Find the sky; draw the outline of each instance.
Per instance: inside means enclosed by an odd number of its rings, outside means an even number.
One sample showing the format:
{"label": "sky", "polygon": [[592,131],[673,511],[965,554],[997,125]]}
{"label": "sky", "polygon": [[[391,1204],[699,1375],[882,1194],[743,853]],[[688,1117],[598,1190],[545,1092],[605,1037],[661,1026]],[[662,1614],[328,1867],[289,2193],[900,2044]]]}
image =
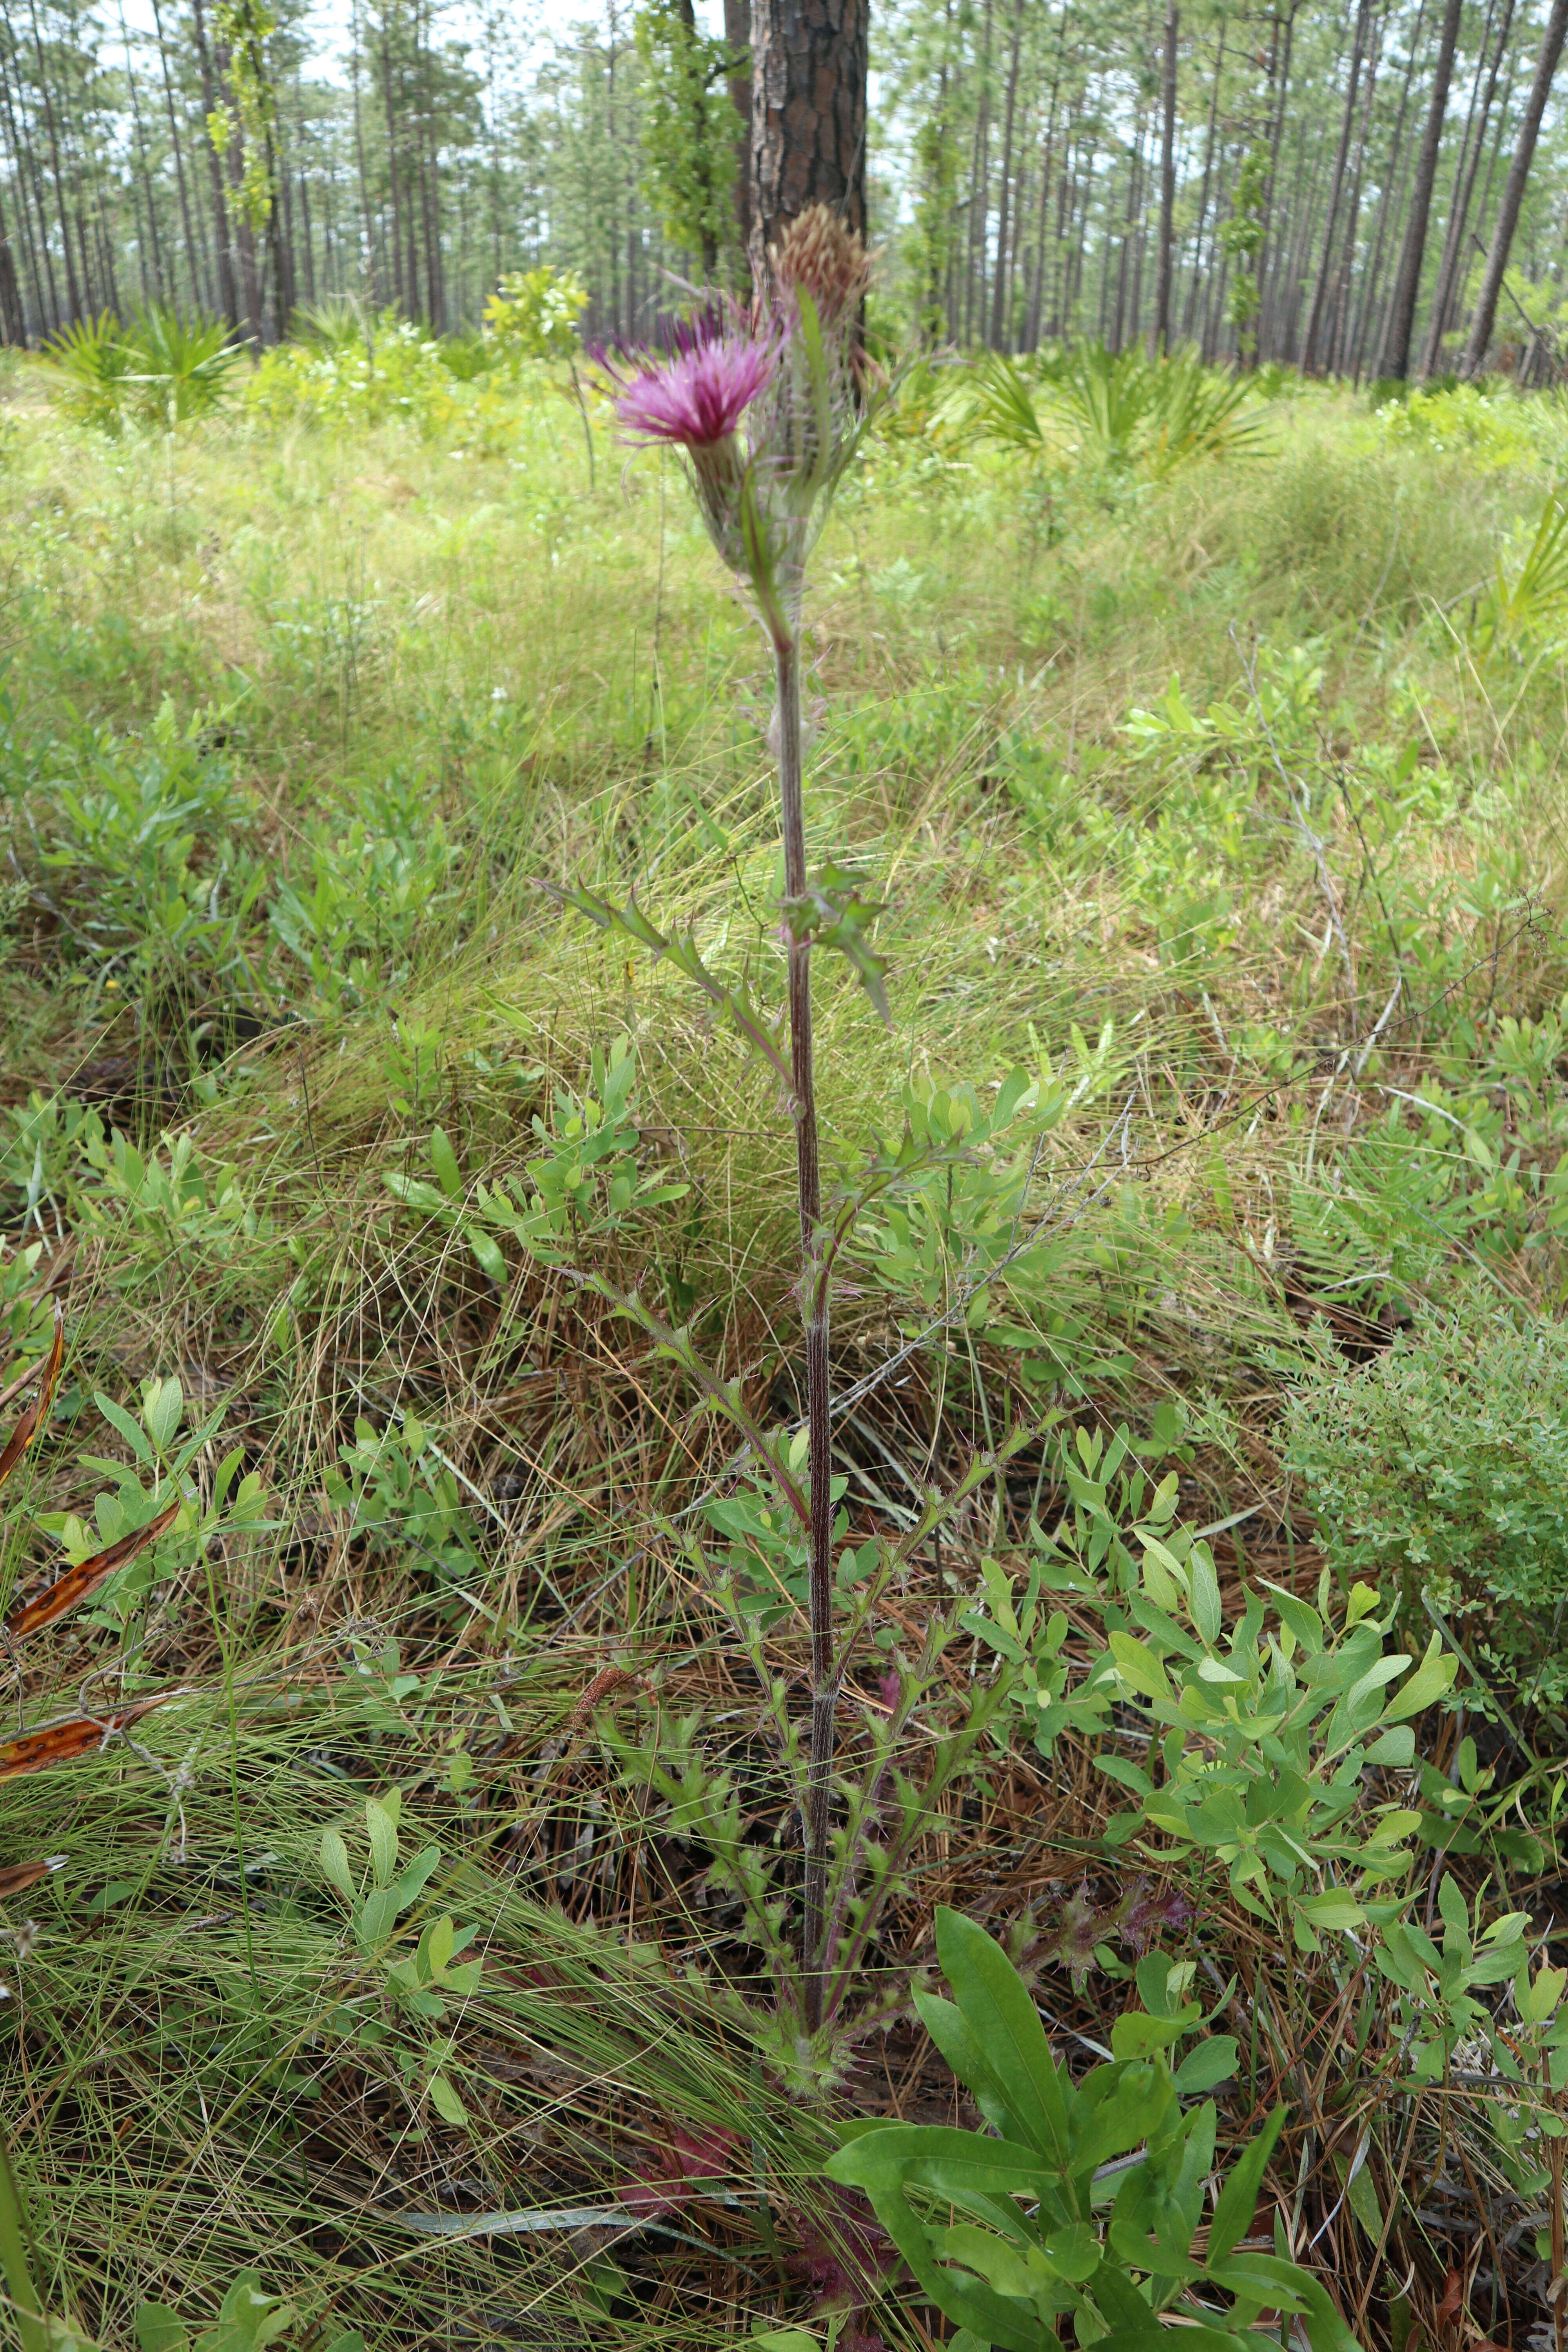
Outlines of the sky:
{"label": "sky", "polygon": [[[569,31],[574,24],[593,19],[602,14],[603,0],[523,0],[510,11],[515,28],[531,34],[540,47]],[[306,20],[321,56],[337,61],[346,60],[353,20],[353,0],[317,0]],[[447,39],[478,39],[480,10],[471,0],[448,0],[439,8],[437,21]],[[151,0],[122,0],[126,22],[132,34],[153,35],[153,16]],[[722,33],[722,0],[694,0],[698,24],[715,35]],[[118,10],[106,5],[103,13],[109,24],[118,26]],[[623,0],[628,26],[634,0]]]}

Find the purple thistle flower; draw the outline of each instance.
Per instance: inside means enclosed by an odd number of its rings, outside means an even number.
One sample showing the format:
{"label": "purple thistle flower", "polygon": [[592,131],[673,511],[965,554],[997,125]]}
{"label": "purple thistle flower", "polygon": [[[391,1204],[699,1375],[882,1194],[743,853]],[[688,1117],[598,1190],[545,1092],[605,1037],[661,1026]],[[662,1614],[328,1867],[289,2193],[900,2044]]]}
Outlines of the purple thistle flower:
{"label": "purple thistle flower", "polygon": [[669,358],[645,363],[637,374],[626,378],[606,368],[620,389],[615,406],[623,429],[635,439],[678,444],[689,449],[710,448],[731,438],[744,411],[773,380],[781,356],[775,342],[724,331],[716,320],[704,320],[679,333],[677,350]]}

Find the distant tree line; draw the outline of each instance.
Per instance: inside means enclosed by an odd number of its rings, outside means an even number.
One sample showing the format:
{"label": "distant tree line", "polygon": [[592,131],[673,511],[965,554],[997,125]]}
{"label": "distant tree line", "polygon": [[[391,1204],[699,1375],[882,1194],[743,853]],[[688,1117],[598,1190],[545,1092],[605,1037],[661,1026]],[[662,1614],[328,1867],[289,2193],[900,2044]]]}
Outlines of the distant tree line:
{"label": "distant tree line", "polygon": [[1065,335],[1200,346],[1208,357],[1394,378],[1504,357],[1537,377],[1554,370],[1568,258],[1568,125],[1555,90],[1568,0],[1284,0],[1246,7],[1153,0],[892,0],[872,18],[864,0],[827,0],[813,10],[729,0],[710,28],[686,0],[614,1],[557,39],[530,42],[495,0],[458,35],[442,0],[352,0],[342,43],[329,55],[310,46],[302,0],[146,0],[150,19],[79,0],[0,0],[0,336],[20,343],[104,310],[160,302],[222,317],[261,342],[282,334],[299,306],[354,299],[371,315],[389,307],[440,333],[474,324],[500,274],[547,259],[574,269],[592,291],[588,332],[641,332],[689,279],[745,280],[785,216],[821,198],[867,226],[883,254],[880,301],[901,332],[1023,353]]}
{"label": "distant tree line", "polygon": [[883,33],[880,60],[889,90],[877,159],[902,195],[907,294],[928,331],[1017,352],[1074,331],[1109,342],[1196,341],[1209,358],[1275,359],[1314,371],[1398,377],[1479,361],[1500,341],[1534,367],[1551,362],[1568,257],[1568,142],[1552,89],[1568,22],[1565,0],[1365,0],[1247,7],[1127,7],[1102,0],[907,0]]}

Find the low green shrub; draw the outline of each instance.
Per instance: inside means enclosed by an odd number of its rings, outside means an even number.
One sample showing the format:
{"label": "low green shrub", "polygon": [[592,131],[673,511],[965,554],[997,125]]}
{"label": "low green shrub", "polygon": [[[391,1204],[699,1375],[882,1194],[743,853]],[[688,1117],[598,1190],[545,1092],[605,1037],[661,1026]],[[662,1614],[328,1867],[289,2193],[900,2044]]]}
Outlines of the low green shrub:
{"label": "low green shrub", "polygon": [[1328,1560],[1341,1579],[1395,1580],[1410,1610],[1419,1610],[1424,1594],[1461,1621],[1458,1630],[1472,1659],[1504,1690],[1552,1709],[1568,1698],[1568,1663],[1560,1651],[1568,1593],[1568,1328],[1472,1291],[1446,1311],[1423,1310],[1415,1327],[1364,1368],[1350,1374],[1327,1347],[1289,1399],[1286,1462],[1303,1479]]}

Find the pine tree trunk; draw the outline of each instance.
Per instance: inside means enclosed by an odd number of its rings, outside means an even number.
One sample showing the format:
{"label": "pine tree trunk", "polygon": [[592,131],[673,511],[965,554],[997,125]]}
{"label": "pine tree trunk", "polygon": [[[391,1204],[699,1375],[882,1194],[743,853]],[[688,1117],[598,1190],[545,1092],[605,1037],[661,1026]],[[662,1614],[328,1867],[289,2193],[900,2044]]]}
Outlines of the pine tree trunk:
{"label": "pine tree trunk", "polygon": [[[26,243],[39,333],[48,332],[59,323],[58,305],[42,190],[41,175],[34,149],[13,106],[9,76],[0,77],[8,143],[21,194],[22,214],[26,229]],[[18,51],[8,15],[0,0],[0,18],[5,24],[11,61],[14,67]],[[26,200],[30,189],[37,215],[37,236]]]}
{"label": "pine tree trunk", "polygon": [[1514,0],[1504,0],[1503,18],[1490,62],[1478,121],[1476,102],[1489,39],[1492,14],[1489,14],[1456,180],[1422,373],[1428,378],[1438,371],[1444,339],[1449,330],[1456,290],[1460,278],[1471,198],[1503,55],[1511,27]]}
{"label": "pine tree trunk", "polygon": [[1343,373],[1363,184],[1382,43],[1383,19],[1376,18],[1373,25],[1372,43],[1366,63],[1365,90],[1350,193],[1343,247],[1335,286],[1327,350],[1327,366],[1332,374]]}
{"label": "pine tree trunk", "polygon": [[1180,22],[1177,0],[1167,0],[1164,32],[1160,205],[1154,312],[1150,339],[1151,356],[1157,356],[1168,351],[1171,337],[1175,176],[1174,149],[1177,101],[1177,49]]}
{"label": "pine tree trunk", "polygon": [[1303,373],[1311,373],[1316,362],[1318,342],[1335,257],[1336,233],[1344,184],[1362,63],[1366,39],[1370,0],[1359,0],[1340,137],[1331,182],[1327,221],[1301,362]]}
{"label": "pine tree trunk", "polygon": [[[224,191],[222,163],[209,138],[206,142],[210,166],[215,241],[216,247],[219,300],[223,314],[231,326],[238,326],[240,319],[228,217]],[[217,94],[200,0],[192,0],[193,25],[203,91],[205,113],[210,121],[216,110]]]}
{"label": "pine tree trunk", "polygon": [[752,0],[752,262],[754,278],[763,283],[767,252],[788,221],[813,204],[825,204],[853,233],[867,234],[866,158],[868,0]]}
{"label": "pine tree trunk", "polygon": [[1568,30],[1568,0],[1554,0],[1543,32],[1533,79],[1518,135],[1497,223],[1489,247],[1477,307],[1461,363],[1461,374],[1470,378],[1479,372],[1490,344],[1500,290],[1546,104]]}
{"label": "pine tree trunk", "polygon": [[1205,157],[1194,238],[1193,268],[1184,315],[1183,334],[1190,337],[1195,321],[1204,267],[1205,233],[1207,221],[1226,40],[1226,26],[1223,17],[1219,24],[1205,140]]}
{"label": "pine tree trunk", "polygon": [[751,121],[752,118],[752,0],[724,0],[724,38],[732,63],[727,80],[728,94],[741,121],[737,138],[734,193],[737,239],[742,257],[749,257],[752,227]]}
{"label": "pine tree trunk", "polygon": [[1405,141],[1416,60],[1426,23],[1427,0],[1420,0],[1402,78],[1400,100],[1386,161],[1379,175],[1380,192],[1373,246],[1358,293],[1350,353],[1353,383],[1359,389],[1382,282],[1383,265],[1390,224],[1398,217],[1405,201],[1407,169]]}
{"label": "pine tree trunk", "polygon": [[177,121],[159,0],[153,0],[153,13],[175,171],[178,200],[194,306],[211,305],[211,295],[204,289],[202,268],[202,248],[193,228],[183,149]]}
{"label": "pine tree trunk", "polygon": [[3,213],[0,211],[0,339],[8,344],[23,346],[26,343],[26,324],[13,247]]}
{"label": "pine tree trunk", "polygon": [[1013,167],[1015,126],[1022,33],[1024,0],[1015,0],[1014,20],[1005,110],[998,208],[997,248],[990,338],[993,348],[1002,352],[1007,345],[1007,314],[1009,212]]}
{"label": "pine tree trunk", "polygon": [[1380,373],[1401,382],[1408,376],[1412,333],[1439,152],[1457,45],[1463,0],[1445,0],[1432,90],[1416,163],[1410,211],[1393,299]]}
{"label": "pine tree trunk", "polygon": [[31,9],[35,47],[60,227],[70,320],[74,321],[82,315],[82,300],[71,252],[70,232],[59,146],[48,77],[46,68],[35,5]]}
{"label": "pine tree trunk", "polygon": [[1253,265],[1258,304],[1249,362],[1255,368],[1262,356],[1269,315],[1268,288],[1272,260],[1272,236],[1278,174],[1292,52],[1294,20],[1300,0],[1294,0],[1289,14],[1282,19],[1276,15],[1270,47],[1268,71],[1269,124],[1268,167],[1259,219],[1259,243]]}

